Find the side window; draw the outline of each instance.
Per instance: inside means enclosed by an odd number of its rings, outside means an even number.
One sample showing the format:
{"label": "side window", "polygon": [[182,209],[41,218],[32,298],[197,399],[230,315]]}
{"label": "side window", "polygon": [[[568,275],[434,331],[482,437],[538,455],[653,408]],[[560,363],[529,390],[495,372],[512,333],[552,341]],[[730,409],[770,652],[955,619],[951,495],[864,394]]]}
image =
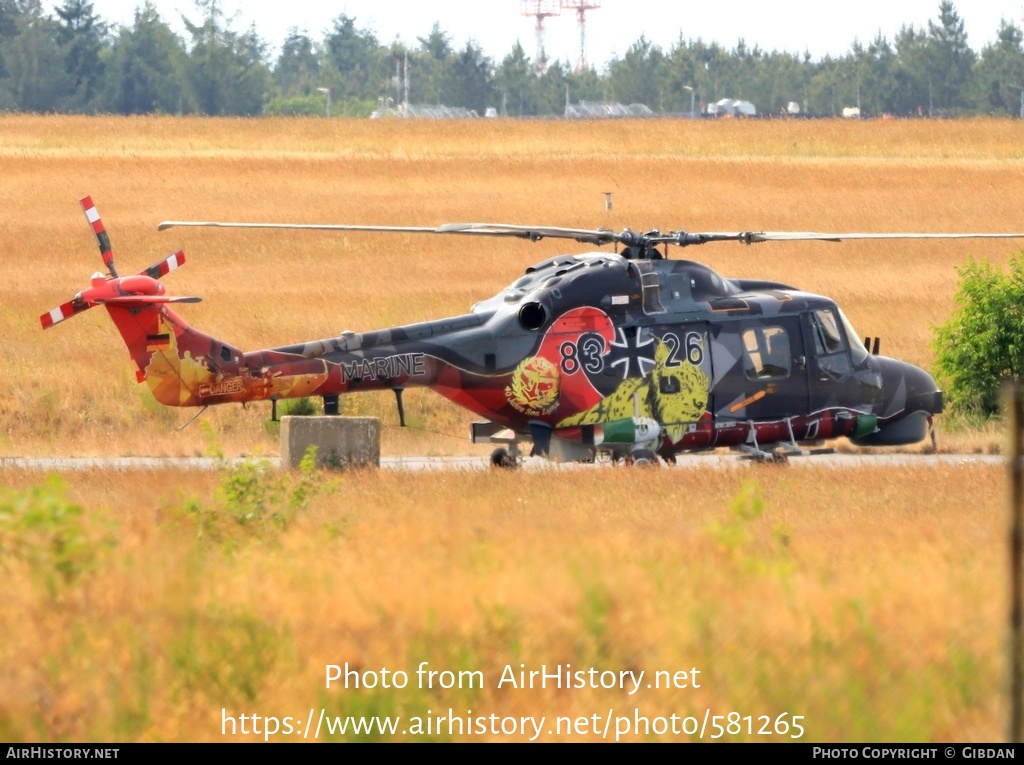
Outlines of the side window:
{"label": "side window", "polygon": [[827,377],[838,382],[843,382],[852,375],[852,366],[847,348],[835,313],[829,309],[819,309],[811,314],[811,321],[815,344],[815,351],[819,368]]}
{"label": "side window", "polygon": [[744,351],[744,370],[748,379],[755,380],[784,378],[790,376],[792,359],[788,334],[784,328],[776,326],[748,328],[742,335]]}

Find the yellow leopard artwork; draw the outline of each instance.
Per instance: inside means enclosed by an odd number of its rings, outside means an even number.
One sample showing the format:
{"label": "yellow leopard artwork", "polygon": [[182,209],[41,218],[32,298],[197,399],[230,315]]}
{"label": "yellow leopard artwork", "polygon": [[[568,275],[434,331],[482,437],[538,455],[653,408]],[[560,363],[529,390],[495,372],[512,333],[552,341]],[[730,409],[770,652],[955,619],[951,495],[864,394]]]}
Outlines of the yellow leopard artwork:
{"label": "yellow leopard artwork", "polygon": [[709,380],[698,367],[685,362],[671,367],[666,366],[671,354],[671,348],[659,339],[655,353],[655,367],[643,378],[626,379],[610,394],[592,408],[566,418],[556,424],[558,428],[605,423],[638,415],[651,418],[663,425],[671,441],[675,443],[682,439],[688,424],[698,421],[706,408],[709,395]]}

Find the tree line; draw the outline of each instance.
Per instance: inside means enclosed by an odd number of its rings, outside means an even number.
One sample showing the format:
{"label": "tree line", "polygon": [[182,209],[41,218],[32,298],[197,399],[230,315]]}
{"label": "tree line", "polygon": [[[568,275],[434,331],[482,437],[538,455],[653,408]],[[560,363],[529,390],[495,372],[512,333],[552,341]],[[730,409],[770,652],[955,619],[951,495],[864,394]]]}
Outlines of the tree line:
{"label": "tree line", "polygon": [[325,114],[329,103],[333,115],[364,116],[401,102],[456,107],[517,117],[561,115],[568,100],[645,104],[657,114],[681,114],[726,97],[751,101],[762,115],[797,110],[807,116],[835,116],[848,107],[859,107],[862,115],[926,116],[1009,115],[1024,117],[1024,34],[1019,26],[1003,20],[993,41],[978,52],[969,47],[964,25],[951,0],[939,2],[937,17],[922,28],[904,25],[891,40],[879,33],[870,43],[854,41],[845,55],[812,60],[810,54],[763,50],[739,40],[732,49],[699,40],[679,40],[666,51],[642,37],[603,68],[574,71],[566,61],[534,61],[518,43],[499,61],[489,58],[473,40],[458,49],[438,23],[412,46],[400,41],[384,43],[353,18],[341,13],[319,41],[291,28],[275,60],[255,28],[235,31],[216,0],[195,0],[193,18],[182,15],[187,38],[176,34],[148,0],[136,9],[132,25],[114,27],[100,19],[89,0],[65,0],[48,14],[39,0],[0,0],[0,111],[75,113],[247,115],[280,114]]}

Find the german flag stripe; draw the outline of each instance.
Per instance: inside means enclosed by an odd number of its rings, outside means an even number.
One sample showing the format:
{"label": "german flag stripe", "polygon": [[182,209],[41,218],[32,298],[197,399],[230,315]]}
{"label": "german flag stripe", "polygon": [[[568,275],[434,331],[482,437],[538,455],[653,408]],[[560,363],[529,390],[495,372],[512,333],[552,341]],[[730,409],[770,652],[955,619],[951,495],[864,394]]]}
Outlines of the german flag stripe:
{"label": "german flag stripe", "polygon": [[147,335],[147,351],[152,352],[170,349],[170,336],[167,332],[163,334]]}

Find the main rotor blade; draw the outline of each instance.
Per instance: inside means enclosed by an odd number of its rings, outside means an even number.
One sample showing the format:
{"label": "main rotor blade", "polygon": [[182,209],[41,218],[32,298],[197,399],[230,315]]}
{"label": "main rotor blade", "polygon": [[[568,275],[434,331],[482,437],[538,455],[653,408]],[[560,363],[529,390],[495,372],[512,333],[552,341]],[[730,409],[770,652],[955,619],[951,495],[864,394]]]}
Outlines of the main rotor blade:
{"label": "main rotor blade", "polygon": [[437,228],[427,227],[382,226],[326,224],[276,223],[221,222],[211,221],[163,221],[158,226],[158,230],[162,231],[174,227],[208,227],[231,228],[280,229],[300,229],[323,230],[383,232],[414,233],[437,233]]}
{"label": "main rotor blade", "polygon": [[616,242],[627,244],[641,243],[686,246],[718,241],[736,241],[748,244],[769,241],[819,241],[840,242],[844,240],[1009,238],[1024,238],[1024,233],[865,233],[775,232],[692,232],[680,231],[639,233],[626,229],[620,232],[603,229],[590,230],[556,227],[535,227],[500,224],[444,224],[437,229],[437,233],[475,234],[527,238],[533,241],[546,237],[573,239],[577,241],[601,245]]}
{"label": "main rotor blade", "polygon": [[240,222],[196,221],[165,221],[158,224],[158,230],[162,231],[174,227],[208,227],[231,228],[353,231],[405,233],[458,234],[497,236],[511,236],[536,240],[543,238],[566,238],[588,243],[603,244],[614,242],[617,236],[613,231],[603,229],[593,230],[543,226],[522,226],[506,224],[480,223],[452,223],[434,227],[389,226],[367,225]]}
{"label": "main rotor blade", "polygon": [[436,233],[469,234],[496,236],[509,236],[528,239],[535,241],[544,238],[565,238],[584,243],[605,244],[618,240],[621,235],[610,230],[602,229],[593,230],[546,226],[528,226],[488,223],[452,223],[441,225],[436,229]]}
{"label": "main rotor blade", "polygon": [[884,240],[907,239],[999,239],[1024,238],[1024,233],[875,233],[858,232],[842,233],[795,232],[741,232],[733,234],[692,234],[688,236],[698,236],[715,237],[708,241],[721,240],[733,240],[749,243],[768,241],[823,241],[840,242],[846,240]]}
{"label": "main rotor blade", "polygon": [[1001,239],[1024,238],[1024,233],[880,233],[852,232],[848,233],[743,231],[739,232],[689,232],[681,230],[667,232],[653,231],[642,233],[626,229],[618,232],[607,229],[583,229],[548,226],[529,226],[495,223],[449,223],[433,227],[384,226],[330,224],[164,221],[158,225],[158,231],[178,226],[201,227],[353,231],[396,233],[451,234],[491,236],[507,236],[537,241],[544,238],[560,238],[598,245],[603,245],[615,242],[625,245],[649,246],[656,244],[670,244],[682,247],[720,241],[735,241],[747,244],[772,241],[817,241],[840,242],[846,240],[948,239]]}

